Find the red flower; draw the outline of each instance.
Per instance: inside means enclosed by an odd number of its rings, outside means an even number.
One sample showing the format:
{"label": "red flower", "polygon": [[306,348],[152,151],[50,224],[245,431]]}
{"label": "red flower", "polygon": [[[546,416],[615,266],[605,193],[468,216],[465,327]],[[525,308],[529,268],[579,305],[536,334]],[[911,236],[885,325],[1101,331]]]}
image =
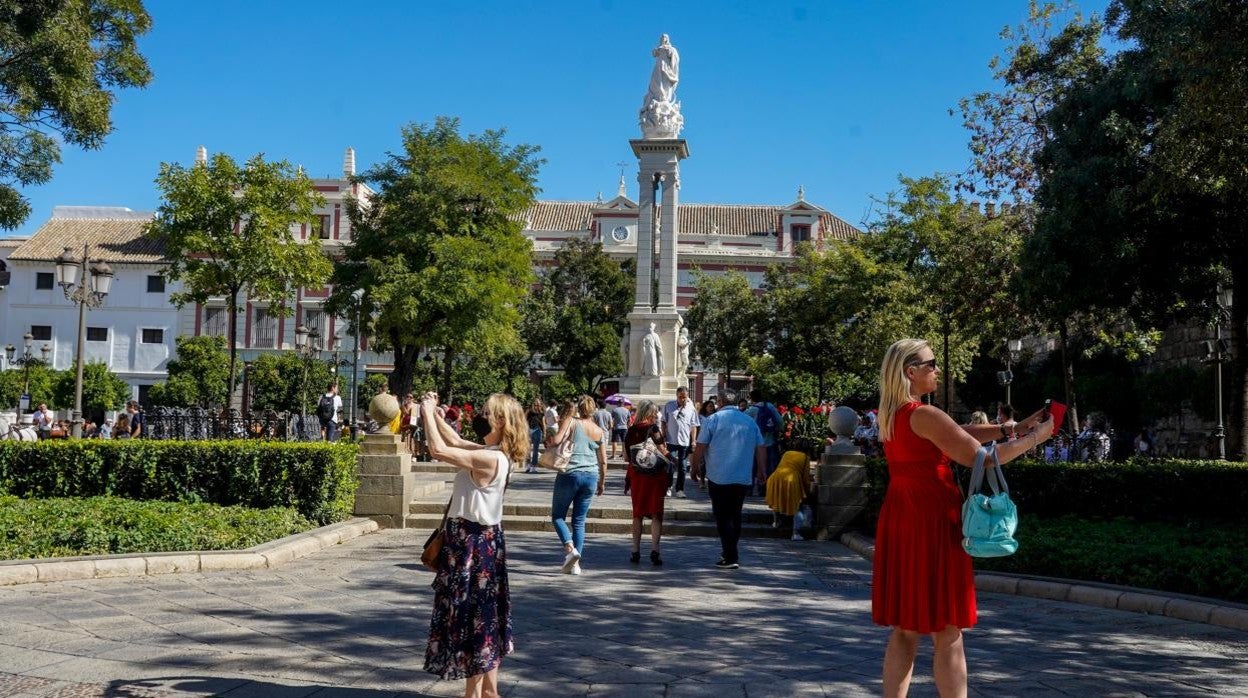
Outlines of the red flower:
{"label": "red flower", "polygon": [[778,412],[782,415],[787,414],[788,410],[787,406],[783,404],[777,405]]}
{"label": "red flower", "polygon": [[805,410],[799,406],[795,406],[792,411],[795,416],[802,416],[806,414],[806,410]]}

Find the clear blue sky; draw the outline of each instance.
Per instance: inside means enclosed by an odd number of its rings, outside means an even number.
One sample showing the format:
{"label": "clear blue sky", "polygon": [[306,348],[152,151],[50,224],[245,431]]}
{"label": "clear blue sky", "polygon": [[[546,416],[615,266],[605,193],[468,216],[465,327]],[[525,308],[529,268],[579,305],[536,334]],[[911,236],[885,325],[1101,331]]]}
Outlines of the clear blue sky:
{"label": "clear blue sky", "polygon": [[[950,110],[961,97],[994,85],[986,63],[1003,48],[999,30],[1026,17],[1026,0],[758,2],[627,2],[616,0],[549,2],[292,2],[148,0],[155,27],[140,43],[156,75],[148,89],[119,92],[114,111],[115,130],[101,151],[67,150],[51,184],[26,190],[35,210],[18,234],[34,232],[56,205],[111,205],[151,211],[159,202],[152,181],[162,161],[192,162],[197,145],[243,159],[258,152],[302,164],[314,177],[339,173],[344,147],[354,146],[360,170],[397,148],[399,127],[443,115],[459,115],[468,131],[505,126],[512,141],[538,144],[546,161],[540,176],[543,199],[592,199],[598,191],[614,195],[620,161],[626,161],[630,196],[636,198],[635,161],[627,141],[640,136],[636,117],[653,62],[649,52],[666,31],[681,54],[680,99],[692,156],[681,165],[683,202],[786,204],[804,184],[808,199],[855,223],[861,222],[871,199],[896,188],[896,176],[961,171],[967,165],[966,133]],[[1083,0],[1083,10],[1102,13],[1107,0]]]}

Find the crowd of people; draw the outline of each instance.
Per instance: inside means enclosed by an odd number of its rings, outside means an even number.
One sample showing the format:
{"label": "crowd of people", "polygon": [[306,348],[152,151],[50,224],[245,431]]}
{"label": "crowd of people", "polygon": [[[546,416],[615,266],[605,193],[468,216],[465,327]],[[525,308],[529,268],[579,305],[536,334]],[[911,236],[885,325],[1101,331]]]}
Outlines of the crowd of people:
{"label": "crowd of people", "polygon": [[[144,436],[145,418],[140,403],[131,399],[114,420],[106,418],[97,423],[89,418],[83,420],[82,438],[119,439],[139,438]],[[40,403],[30,416],[31,424],[40,440],[68,438],[71,434],[72,424],[69,420],[58,419],[45,403]]]}

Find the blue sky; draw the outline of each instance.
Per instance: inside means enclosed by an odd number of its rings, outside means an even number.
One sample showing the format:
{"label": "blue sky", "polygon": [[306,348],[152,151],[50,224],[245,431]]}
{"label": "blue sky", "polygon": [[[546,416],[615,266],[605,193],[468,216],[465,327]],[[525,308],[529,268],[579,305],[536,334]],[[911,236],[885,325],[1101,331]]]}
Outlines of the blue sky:
{"label": "blue sky", "polygon": [[[808,199],[857,224],[868,212],[871,199],[896,188],[897,176],[960,171],[967,165],[966,133],[950,110],[961,97],[993,86],[987,62],[1004,47],[998,31],[1025,18],[1026,0],[758,2],[523,2],[321,2],[148,0],[155,27],[140,43],[156,75],[148,89],[119,92],[114,111],[115,132],[98,152],[67,149],[51,183],[24,191],[34,206],[33,216],[16,234],[32,233],[58,205],[111,205],[151,211],[159,202],[153,181],[161,161],[190,163],[198,145],[243,159],[258,152],[302,164],[314,177],[339,174],[344,147],[354,146],[360,170],[397,148],[400,125],[458,115],[469,132],[506,126],[511,141],[538,144],[546,161],[540,176],[543,199],[591,199],[600,191],[613,196],[623,160],[631,197],[636,198],[635,161],[627,141],[640,136],[636,117],[653,62],[649,52],[666,31],[681,54],[680,99],[692,156],[681,165],[683,202],[786,204],[804,184]],[[1106,0],[1084,0],[1082,9],[1102,13]]]}

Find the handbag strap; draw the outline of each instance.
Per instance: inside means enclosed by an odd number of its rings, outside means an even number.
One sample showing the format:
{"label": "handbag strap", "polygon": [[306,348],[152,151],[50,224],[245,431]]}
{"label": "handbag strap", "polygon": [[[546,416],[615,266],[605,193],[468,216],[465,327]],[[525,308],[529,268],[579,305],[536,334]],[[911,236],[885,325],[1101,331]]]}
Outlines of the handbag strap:
{"label": "handbag strap", "polygon": [[[978,449],[972,469],[971,479],[968,488],[968,496],[979,493],[986,478],[994,496],[1003,492],[1009,493],[1001,470],[1001,466],[995,442],[990,442]],[[985,467],[985,462],[988,457],[992,458],[995,467],[990,469]]]}

